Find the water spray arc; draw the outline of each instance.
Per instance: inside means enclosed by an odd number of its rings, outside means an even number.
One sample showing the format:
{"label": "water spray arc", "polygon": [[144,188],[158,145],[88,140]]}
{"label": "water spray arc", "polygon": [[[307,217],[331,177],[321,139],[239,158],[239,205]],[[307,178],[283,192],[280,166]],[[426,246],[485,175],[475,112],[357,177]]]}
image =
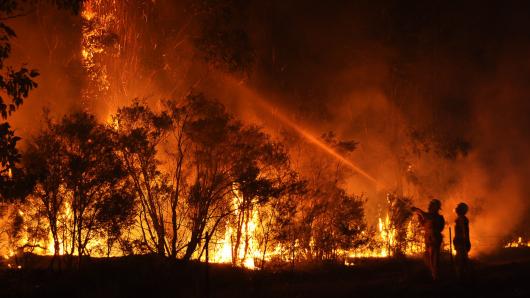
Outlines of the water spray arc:
{"label": "water spray arc", "polygon": [[[372,176],[351,161],[340,154],[335,150],[315,136],[303,128],[299,125],[293,122],[284,115],[280,113],[276,112],[275,115],[279,120],[293,129],[300,135],[308,141],[312,143],[329,155],[334,158],[348,166],[348,167],[376,185],[379,185],[379,182]],[[263,102],[259,104],[267,104]]]}
{"label": "water spray arc", "polygon": [[254,104],[261,109],[267,112],[282,123],[286,125],[297,133],[306,140],[314,145],[333,158],[343,163],[352,170],[377,186],[380,187],[381,183],[371,175],[350,160],[346,158],[306,129],[291,120],[283,113],[279,111],[277,107],[275,107],[262,97],[255,92],[246,87],[242,87],[244,93],[248,94]]}

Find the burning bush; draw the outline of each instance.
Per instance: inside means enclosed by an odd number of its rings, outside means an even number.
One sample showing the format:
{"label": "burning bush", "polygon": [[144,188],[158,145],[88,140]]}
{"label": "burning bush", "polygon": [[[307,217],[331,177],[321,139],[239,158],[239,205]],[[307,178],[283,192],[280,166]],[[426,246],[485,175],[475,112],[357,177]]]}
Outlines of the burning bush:
{"label": "burning bush", "polygon": [[359,245],[365,228],[362,196],[348,195],[333,179],[305,181],[289,166],[290,157],[281,143],[274,141],[257,127],[244,125],[225,111],[223,105],[197,94],[182,102],[168,101],[163,112],[157,113],[139,101],[120,109],[108,125],[99,124],[89,113],[68,114],[58,121],[46,118],[47,126],[33,138],[24,154],[25,168],[34,188],[24,207],[37,211],[26,214],[23,219],[27,223],[46,222],[44,233],[30,229],[30,224],[6,234],[17,238],[18,246],[40,247],[39,253],[58,255],[90,255],[105,256],[149,252],[174,258],[204,258],[207,248],[213,261],[226,262],[255,268],[257,259],[261,267],[274,257],[286,261],[336,259],[346,251]]}

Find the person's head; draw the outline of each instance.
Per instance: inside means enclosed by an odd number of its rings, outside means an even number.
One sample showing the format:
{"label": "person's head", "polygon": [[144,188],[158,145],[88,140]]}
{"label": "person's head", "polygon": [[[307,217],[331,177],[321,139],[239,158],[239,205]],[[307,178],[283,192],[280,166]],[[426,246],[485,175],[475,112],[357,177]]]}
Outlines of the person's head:
{"label": "person's head", "polygon": [[468,205],[462,202],[460,203],[459,203],[455,209],[455,211],[459,216],[463,216],[467,213],[468,209]]}
{"label": "person's head", "polygon": [[430,213],[437,213],[441,208],[441,204],[440,200],[436,199],[432,199],[429,204],[429,205],[428,209]]}

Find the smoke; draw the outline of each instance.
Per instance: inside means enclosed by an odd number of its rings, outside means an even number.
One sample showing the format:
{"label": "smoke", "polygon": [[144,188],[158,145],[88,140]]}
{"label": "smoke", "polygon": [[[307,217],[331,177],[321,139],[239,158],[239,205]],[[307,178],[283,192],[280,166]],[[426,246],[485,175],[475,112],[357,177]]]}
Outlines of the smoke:
{"label": "smoke", "polygon": [[292,112],[299,122],[321,132],[332,130],[345,139],[352,138],[360,142],[360,147],[353,157],[359,165],[383,185],[383,189],[374,188],[353,173],[348,186],[351,191],[368,193],[367,215],[373,219],[384,204],[385,191],[397,191],[412,197],[420,207],[425,207],[431,198],[438,197],[444,202],[443,214],[450,223],[455,219],[453,209],[460,200],[469,203],[474,253],[484,252],[500,244],[512,233],[529,233],[520,227],[527,218],[529,207],[527,202],[528,152],[530,124],[527,117],[530,107],[527,98],[530,91],[524,81],[530,69],[526,55],[529,45],[527,8],[514,5],[454,5],[441,2],[425,4],[415,1],[386,4],[338,2],[332,5],[310,1],[292,1],[288,3],[273,1],[257,7],[260,12],[255,20],[258,57],[256,75],[250,84],[279,106]]}
{"label": "smoke", "polygon": [[[358,140],[359,146],[350,158],[353,163],[376,180],[377,185],[354,170],[346,177],[345,186],[351,192],[364,193],[368,199],[365,213],[373,224],[386,204],[386,192],[396,191],[413,198],[418,207],[425,207],[431,198],[438,197],[443,201],[443,213],[449,223],[454,220],[453,209],[461,200],[469,204],[474,253],[486,251],[498,245],[513,233],[530,233],[521,226],[530,214],[527,199],[528,189],[530,133],[528,86],[525,80],[530,74],[530,61],[526,55],[530,49],[528,8],[505,4],[494,6],[416,1],[392,1],[382,4],[371,1],[251,1],[234,12],[245,15],[237,20],[248,35],[253,51],[254,62],[247,75],[235,74],[212,67],[194,45],[202,24],[201,17],[186,4],[169,1],[137,1],[114,5],[112,15],[116,19],[109,29],[117,37],[109,43],[101,60],[110,81],[110,90],[94,100],[89,107],[103,120],[118,107],[137,97],[145,98],[156,107],[165,98],[180,98],[191,92],[203,92],[224,102],[231,111],[246,121],[258,124],[276,137],[290,123],[315,137],[332,130],[341,138]],[[15,115],[14,124],[24,138],[33,133],[43,106],[58,114],[83,107],[83,91],[90,86],[81,55],[83,22],[81,18],[42,4],[34,14],[13,20],[12,24],[19,36],[14,47],[14,63],[26,62],[40,70],[39,87]]]}

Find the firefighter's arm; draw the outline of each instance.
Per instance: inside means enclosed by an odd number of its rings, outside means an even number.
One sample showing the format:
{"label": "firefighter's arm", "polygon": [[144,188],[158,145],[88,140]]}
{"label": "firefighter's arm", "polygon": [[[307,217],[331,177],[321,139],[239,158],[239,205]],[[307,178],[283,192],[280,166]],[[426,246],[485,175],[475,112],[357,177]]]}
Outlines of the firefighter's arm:
{"label": "firefighter's arm", "polygon": [[423,216],[425,213],[426,212],[417,207],[412,206],[410,209],[412,212],[416,212],[417,213],[423,217]]}
{"label": "firefighter's arm", "polygon": [[423,219],[425,215],[425,212],[422,210],[418,208],[413,206],[412,208],[411,206],[411,211],[416,213]]}

